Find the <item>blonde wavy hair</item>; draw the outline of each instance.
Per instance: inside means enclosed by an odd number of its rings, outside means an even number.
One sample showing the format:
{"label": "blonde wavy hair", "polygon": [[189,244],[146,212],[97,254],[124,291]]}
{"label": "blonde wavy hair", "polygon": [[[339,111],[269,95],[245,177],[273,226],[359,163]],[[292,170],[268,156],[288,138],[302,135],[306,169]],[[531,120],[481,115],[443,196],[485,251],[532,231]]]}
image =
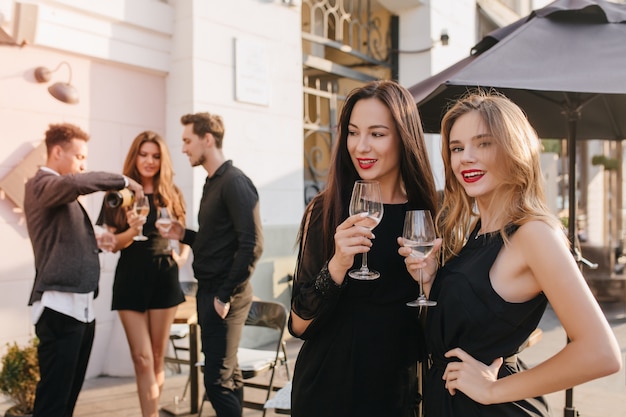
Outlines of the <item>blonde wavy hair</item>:
{"label": "blonde wavy hair", "polygon": [[498,149],[498,158],[506,174],[489,204],[497,204],[501,209],[494,220],[503,226],[499,231],[506,243],[508,241],[505,231],[506,224],[520,225],[533,220],[540,220],[564,232],[563,225],[546,205],[540,162],[541,143],[522,110],[506,97],[496,92],[487,92],[480,90],[469,93],[454,104],[446,113],[442,121],[442,156],[444,163],[446,179],[442,207],[436,219],[439,233],[443,239],[442,258],[445,262],[456,256],[464,245],[468,234],[474,228],[479,217],[474,198],[468,196],[456,178],[451,168],[450,133],[453,126],[460,117],[471,112],[478,112]]}

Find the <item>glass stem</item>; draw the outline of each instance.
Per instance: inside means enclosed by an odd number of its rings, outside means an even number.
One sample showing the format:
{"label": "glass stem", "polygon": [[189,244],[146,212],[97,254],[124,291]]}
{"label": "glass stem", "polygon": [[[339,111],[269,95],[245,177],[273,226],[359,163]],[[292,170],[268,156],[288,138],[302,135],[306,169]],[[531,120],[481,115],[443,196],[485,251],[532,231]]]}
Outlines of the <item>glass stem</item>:
{"label": "glass stem", "polygon": [[424,298],[425,296],[423,289],[423,284],[422,269],[420,269],[419,274],[419,289],[420,293],[419,298]]}
{"label": "glass stem", "polygon": [[368,271],[369,271],[367,264],[367,252],[364,252],[362,256],[362,262],[361,271],[367,272]]}

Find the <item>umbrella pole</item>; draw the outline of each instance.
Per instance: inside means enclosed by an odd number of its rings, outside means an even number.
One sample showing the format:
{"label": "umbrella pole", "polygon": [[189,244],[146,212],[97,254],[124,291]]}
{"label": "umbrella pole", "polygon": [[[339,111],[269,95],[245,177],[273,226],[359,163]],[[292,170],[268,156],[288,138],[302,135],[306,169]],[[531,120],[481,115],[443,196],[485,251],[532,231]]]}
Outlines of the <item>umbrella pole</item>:
{"label": "umbrella pole", "polygon": [[[582,258],[577,237],[576,210],[577,207],[576,194],[577,183],[576,178],[576,128],[579,115],[579,111],[570,109],[565,112],[568,120],[568,138],[567,140],[568,152],[568,234],[572,253],[582,271],[582,266],[580,262]],[[576,417],[580,415],[573,406],[573,388],[568,388],[565,392],[565,398],[564,417]],[[570,342],[569,336],[567,338],[566,343]]]}
{"label": "umbrella pole", "polygon": [[576,177],[576,143],[575,139],[576,135],[576,119],[570,113],[568,116],[568,131],[569,135],[567,140],[568,152],[568,234],[572,250],[578,261],[578,257],[576,252],[577,248],[576,221],[576,207],[577,203],[576,198],[576,190],[577,186]]}

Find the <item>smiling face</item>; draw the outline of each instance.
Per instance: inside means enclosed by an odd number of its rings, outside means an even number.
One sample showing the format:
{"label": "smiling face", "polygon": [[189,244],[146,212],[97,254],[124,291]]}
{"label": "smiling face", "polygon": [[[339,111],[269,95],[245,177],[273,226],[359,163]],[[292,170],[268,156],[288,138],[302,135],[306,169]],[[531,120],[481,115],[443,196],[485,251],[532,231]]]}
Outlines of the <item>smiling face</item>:
{"label": "smiling face", "polygon": [[158,173],[161,167],[161,152],[159,146],[153,142],[144,142],[139,149],[136,160],[136,167],[142,179],[142,184],[144,179],[153,178]]}
{"label": "smiling face", "polygon": [[449,142],[450,161],[452,170],[456,179],[461,185],[469,196],[479,199],[491,197],[496,189],[502,182],[502,161],[498,160],[499,147],[494,138],[487,129],[478,111],[472,111],[458,117],[451,128]]}
{"label": "smiling face", "polygon": [[400,176],[400,157],[399,153],[400,143],[394,121],[389,110],[380,100],[373,98],[359,100],[355,105],[351,114],[348,127],[347,148],[353,163],[360,177],[366,180],[377,180],[382,183],[389,182],[397,183]]}

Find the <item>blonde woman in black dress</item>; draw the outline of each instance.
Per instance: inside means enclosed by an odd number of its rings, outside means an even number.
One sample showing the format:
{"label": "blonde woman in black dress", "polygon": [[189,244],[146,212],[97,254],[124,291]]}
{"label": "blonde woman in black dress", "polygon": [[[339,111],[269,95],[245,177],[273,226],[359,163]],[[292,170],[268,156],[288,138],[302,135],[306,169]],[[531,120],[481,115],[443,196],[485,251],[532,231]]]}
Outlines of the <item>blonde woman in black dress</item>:
{"label": "blonde woman in black dress", "polygon": [[[430,297],[438,302],[436,307],[429,308],[426,323],[426,334],[430,365],[424,383],[425,417],[462,417],[551,416],[548,406],[542,395],[568,388],[619,371],[621,363],[619,346],[601,310],[589,289],[569,250],[568,242],[561,223],[550,211],[545,202],[540,164],[540,142],[520,108],[503,96],[477,93],[460,100],[446,114],[442,122],[443,156],[446,178],[443,204],[438,223],[442,246],[444,263],[431,284],[425,285]],[[517,357],[517,353],[539,323],[549,301],[571,341],[551,357],[528,370]],[[411,257],[406,257],[408,268],[417,280],[418,274]],[[430,282],[432,266],[424,269]],[[408,251],[402,247],[399,252],[406,256]]]}
{"label": "blonde woman in black dress", "polygon": [[[114,281],[112,309],[117,310],[126,333],[135,370],[138,394],[143,417],[157,417],[160,397],[164,381],[164,357],[167,350],[170,328],[178,305],[185,300],[178,278],[179,268],[185,261],[189,252],[189,246],[182,245],[179,253],[169,248],[168,240],[160,236],[155,226],[157,209],[163,207],[168,209],[172,217],[185,224],[185,205],[181,191],[173,182],[173,170],[170,154],[163,138],[154,132],[146,131],[138,135],[132,143],[124,164],[124,174],[140,183],[149,200],[150,212],[145,220],[138,217],[134,210],[125,207],[113,208],[104,206],[98,223],[104,223],[115,231],[117,240],[115,251],[121,250]],[[134,241],[134,237],[141,232],[149,238],[144,241]]]}

